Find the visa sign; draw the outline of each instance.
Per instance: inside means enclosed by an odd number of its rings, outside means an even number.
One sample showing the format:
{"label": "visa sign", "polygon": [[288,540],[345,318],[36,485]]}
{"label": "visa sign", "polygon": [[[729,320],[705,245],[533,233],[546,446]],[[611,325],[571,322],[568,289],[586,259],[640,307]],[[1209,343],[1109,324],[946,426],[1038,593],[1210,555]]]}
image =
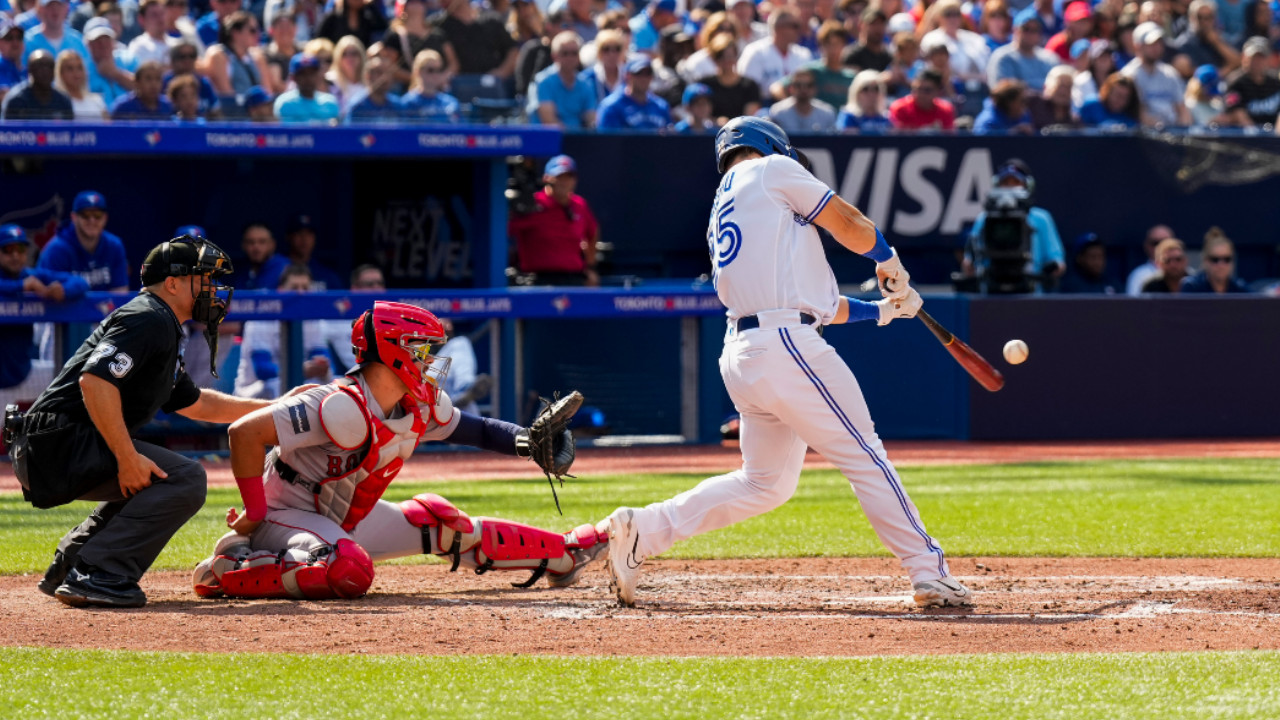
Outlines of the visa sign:
{"label": "visa sign", "polygon": [[812,162],[814,175],[839,193],[841,197],[857,207],[874,222],[894,236],[916,237],[933,234],[956,235],[980,214],[984,199],[991,186],[994,169],[989,148],[977,147],[967,149],[959,156],[958,163],[942,147],[924,146],[905,153],[898,147],[856,148],[851,152],[842,177],[837,177],[833,152],[823,148],[800,148]]}

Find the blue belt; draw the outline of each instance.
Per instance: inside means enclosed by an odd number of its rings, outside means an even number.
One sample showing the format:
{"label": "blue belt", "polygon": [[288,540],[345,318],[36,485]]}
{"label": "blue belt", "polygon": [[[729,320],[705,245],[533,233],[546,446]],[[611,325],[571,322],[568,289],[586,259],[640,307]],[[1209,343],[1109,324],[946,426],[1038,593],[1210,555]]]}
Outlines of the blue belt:
{"label": "blue belt", "polygon": [[[760,324],[758,315],[749,315],[741,318],[737,321],[736,328],[737,332],[742,332],[746,330],[759,328]],[[808,325],[818,325],[818,319],[808,313],[800,312],[799,317],[801,323]]]}

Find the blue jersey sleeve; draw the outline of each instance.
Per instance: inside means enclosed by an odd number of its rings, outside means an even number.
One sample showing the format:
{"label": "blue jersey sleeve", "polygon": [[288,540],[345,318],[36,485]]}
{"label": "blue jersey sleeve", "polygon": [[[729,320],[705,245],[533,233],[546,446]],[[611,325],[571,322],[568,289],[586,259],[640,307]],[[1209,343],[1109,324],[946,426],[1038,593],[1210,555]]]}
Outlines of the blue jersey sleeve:
{"label": "blue jersey sleeve", "polygon": [[47,285],[56,282],[63,286],[65,300],[70,301],[79,300],[85,295],[89,288],[88,282],[83,278],[73,273],[54,271],[42,268],[34,268],[28,272]]}

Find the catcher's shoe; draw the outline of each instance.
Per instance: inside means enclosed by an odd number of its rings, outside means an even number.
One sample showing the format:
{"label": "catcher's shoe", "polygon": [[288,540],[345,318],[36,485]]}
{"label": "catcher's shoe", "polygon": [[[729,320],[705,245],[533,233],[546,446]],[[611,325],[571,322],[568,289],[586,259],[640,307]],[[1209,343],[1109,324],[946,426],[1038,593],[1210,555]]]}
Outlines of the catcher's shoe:
{"label": "catcher's shoe", "polygon": [[548,573],[547,578],[549,587],[558,588],[568,587],[575,584],[584,569],[598,558],[607,549],[609,540],[607,530],[601,530],[589,524],[575,529],[571,534],[577,536],[581,541],[585,536],[592,545],[584,547],[567,547],[566,552],[574,559],[574,566],[570,571],[560,575]]}
{"label": "catcher's shoe", "polygon": [[638,550],[639,537],[634,518],[635,509],[622,507],[618,509],[598,525],[599,529],[608,531],[610,539],[608,544],[609,552],[606,565],[611,577],[611,583],[620,605],[626,607],[635,607],[634,598],[640,567],[647,557]]}
{"label": "catcher's shoe", "polygon": [[972,592],[965,586],[951,577],[946,577],[918,583],[914,585],[914,602],[921,607],[940,607],[972,605]]}

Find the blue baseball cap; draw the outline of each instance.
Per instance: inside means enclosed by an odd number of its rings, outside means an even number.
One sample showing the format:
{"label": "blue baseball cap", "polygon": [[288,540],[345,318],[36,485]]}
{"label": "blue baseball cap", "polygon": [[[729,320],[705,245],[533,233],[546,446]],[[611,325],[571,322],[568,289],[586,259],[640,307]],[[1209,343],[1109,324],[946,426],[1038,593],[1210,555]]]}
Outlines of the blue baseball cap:
{"label": "blue baseball cap", "polygon": [[1073,242],[1073,248],[1075,253],[1079,253],[1093,245],[1103,245],[1098,235],[1092,232],[1084,232],[1077,236]]}
{"label": "blue baseball cap", "polygon": [[676,4],[675,0],[652,0],[649,5],[653,10],[658,11],[675,12],[676,8]]}
{"label": "blue baseball cap", "polygon": [[1082,38],[1077,40],[1071,45],[1069,54],[1071,59],[1074,60],[1088,53],[1092,46],[1092,41],[1087,38]]}
{"label": "blue baseball cap", "polygon": [[1030,22],[1034,21],[1041,30],[1043,30],[1044,24],[1037,12],[1033,4],[1014,14],[1013,21],[1013,26],[1020,29]]}
{"label": "blue baseball cap", "polygon": [[174,237],[176,238],[184,235],[188,235],[194,238],[198,238],[207,237],[203,227],[196,225],[185,225],[179,227],[175,230]]}
{"label": "blue baseball cap", "polygon": [[245,93],[243,102],[244,108],[249,109],[264,104],[272,102],[272,97],[265,89],[256,85],[249,88]]}
{"label": "blue baseball cap", "polygon": [[710,87],[702,83],[691,83],[684,89],[682,97],[682,104],[688,105],[699,97],[711,97],[713,93]]}
{"label": "blue baseball cap", "polygon": [[652,71],[652,60],[647,56],[642,55],[628,61],[626,65],[626,73],[629,75],[645,71]]}
{"label": "blue baseball cap", "polygon": [[105,198],[102,194],[92,190],[87,190],[78,194],[73,202],[72,213],[78,213],[90,209],[96,209],[107,212],[107,204]]}
{"label": "blue baseball cap", "polygon": [[304,53],[297,53],[290,59],[289,70],[290,75],[294,75],[301,70],[308,69],[314,69],[318,70],[320,66],[319,60],[315,56]]}
{"label": "blue baseball cap", "polygon": [[555,177],[565,174],[577,174],[577,168],[576,163],[572,158],[567,155],[559,155],[550,159],[545,168],[544,173],[546,176]]}
{"label": "blue baseball cap", "polygon": [[0,13],[0,37],[3,37],[7,35],[12,31],[16,29],[21,32],[21,27],[15,26],[9,16],[3,13]]}
{"label": "blue baseball cap", "polygon": [[1218,71],[1212,64],[1206,64],[1198,67],[1195,71],[1194,76],[1203,88],[1205,88],[1211,95],[1216,96],[1221,95],[1220,78]]}
{"label": "blue baseball cap", "polygon": [[23,228],[15,224],[7,224],[0,227],[0,248],[15,244],[23,244],[27,243],[27,237]]}

